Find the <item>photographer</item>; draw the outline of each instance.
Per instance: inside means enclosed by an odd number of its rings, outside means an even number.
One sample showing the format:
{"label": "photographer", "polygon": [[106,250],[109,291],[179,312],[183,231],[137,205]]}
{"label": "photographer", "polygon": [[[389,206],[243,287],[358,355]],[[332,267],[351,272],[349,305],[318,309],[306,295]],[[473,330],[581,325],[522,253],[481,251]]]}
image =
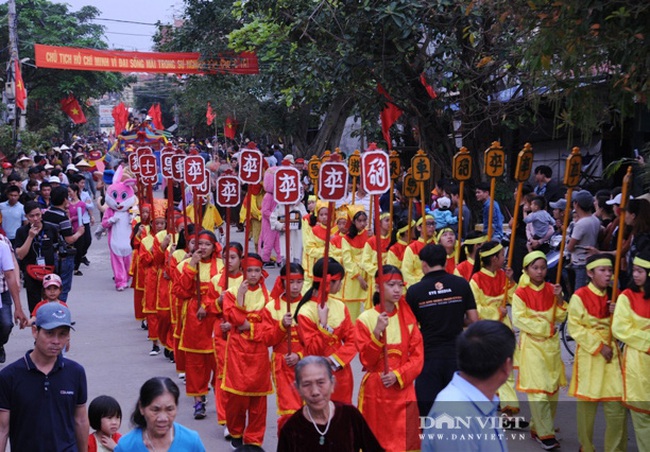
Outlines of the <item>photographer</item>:
{"label": "photographer", "polygon": [[63,283],[60,300],[66,302],[68,294],[71,289],[76,251],[74,245],[85,232],[85,227],[82,225],[73,233],[72,225],[67,213],[69,201],[67,188],[63,187],[57,187],[52,190],[51,199],[51,203],[52,207],[43,213],[43,222],[56,228],[59,236],[58,247],[58,257],[56,265],[56,273],[60,275]]}

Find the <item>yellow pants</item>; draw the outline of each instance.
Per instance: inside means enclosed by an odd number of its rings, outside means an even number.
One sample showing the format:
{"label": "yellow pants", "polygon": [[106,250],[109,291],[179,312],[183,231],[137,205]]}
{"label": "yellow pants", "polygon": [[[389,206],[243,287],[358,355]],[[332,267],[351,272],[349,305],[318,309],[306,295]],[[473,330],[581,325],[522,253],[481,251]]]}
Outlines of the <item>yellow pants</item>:
{"label": "yellow pants", "polygon": [[531,414],[531,420],[530,427],[531,433],[535,433],[539,438],[544,439],[555,438],[554,420],[556,413],[559,391],[552,395],[540,393],[527,393]]}
{"label": "yellow pants", "polygon": [[512,414],[517,414],[520,410],[519,401],[515,389],[515,385],[514,374],[512,371],[507,380],[498,390],[498,395],[499,397],[501,410],[510,412]]}
{"label": "yellow pants", "polygon": [[[627,444],[626,421],[626,410],[620,402],[602,402],[606,422],[604,452],[626,451]],[[577,433],[582,452],[592,452],[596,450],[593,442],[593,433],[596,414],[599,402],[594,402],[579,400],[577,402]]]}
{"label": "yellow pants", "polygon": [[630,410],[636,438],[638,450],[641,452],[650,452],[650,414],[638,412],[633,410]]}

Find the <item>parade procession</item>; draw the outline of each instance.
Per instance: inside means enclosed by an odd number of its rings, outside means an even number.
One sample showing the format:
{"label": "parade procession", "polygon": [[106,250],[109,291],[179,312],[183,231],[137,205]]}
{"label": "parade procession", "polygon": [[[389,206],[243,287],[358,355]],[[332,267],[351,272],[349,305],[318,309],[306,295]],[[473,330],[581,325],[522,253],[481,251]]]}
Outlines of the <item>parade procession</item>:
{"label": "parade procession", "polygon": [[588,8],[577,0],[488,2],[317,2],[247,2],[164,0],[153,6],[93,1],[10,0],[0,6],[6,64],[0,128],[0,451],[36,452],[373,451],[406,452],[571,450],[650,452],[650,134],[647,70],[650,5],[592,0]]}

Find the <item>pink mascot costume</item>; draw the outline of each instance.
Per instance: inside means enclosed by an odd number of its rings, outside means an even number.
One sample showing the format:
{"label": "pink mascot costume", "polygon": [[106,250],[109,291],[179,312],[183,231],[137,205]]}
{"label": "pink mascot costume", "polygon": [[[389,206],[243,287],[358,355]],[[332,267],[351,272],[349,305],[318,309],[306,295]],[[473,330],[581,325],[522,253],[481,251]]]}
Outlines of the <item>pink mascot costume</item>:
{"label": "pink mascot costume", "polygon": [[264,263],[271,263],[271,254],[274,249],[279,263],[281,259],[280,240],[280,233],[271,227],[270,218],[277,204],[273,197],[275,172],[280,168],[277,166],[268,168],[265,172],[263,182],[265,193],[262,202],[261,212],[262,216],[262,220],[261,233],[258,244],[258,250],[262,249],[261,257]]}
{"label": "pink mascot costume", "polygon": [[137,199],[133,190],[136,180],[131,178],[124,178],[123,169],[121,165],[115,172],[112,183],[106,191],[106,203],[108,207],[102,219],[102,225],[107,231],[108,242],[110,251],[110,258],[114,276],[115,286],[118,291],[122,291],[128,286],[128,274],[132,252],[130,244],[130,238],[132,231],[129,211],[135,204]]}

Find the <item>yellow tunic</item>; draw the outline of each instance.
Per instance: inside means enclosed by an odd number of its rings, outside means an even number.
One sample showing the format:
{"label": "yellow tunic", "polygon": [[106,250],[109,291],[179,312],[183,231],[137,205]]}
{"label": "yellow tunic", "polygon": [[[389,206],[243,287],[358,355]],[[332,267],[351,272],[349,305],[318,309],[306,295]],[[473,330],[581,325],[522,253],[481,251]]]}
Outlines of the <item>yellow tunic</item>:
{"label": "yellow tunic", "polygon": [[641,298],[640,302],[650,304],[650,300],[643,300],[643,293],[636,293],[626,290],[618,297],[613,318],[612,331],[614,337],[625,343],[622,366],[623,378],[623,403],[632,410],[644,413],[650,414],[650,318],[638,314],[632,307],[630,297]]}
{"label": "yellow tunic", "polygon": [[[204,214],[202,212],[202,228],[209,231],[213,232],[219,227],[223,226],[223,220],[221,216],[216,207],[212,204],[208,204]],[[192,223],[194,220],[194,204],[188,206],[185,212],[186,215]]]}
{"label": "yellow tunic", "polygon": [[[572,376],[569,388],[569,395],[585,401],[620,401],[623,393],[622,376],[618,348],[610,336],[610,316],[605,313],[607,309],[607,294],[590,283],[588,286],[578,289],[572,297],[569,304],[568,321],[569,332],[577,345]],[[600,353],[603,346],[612,344],[613,357],[609,364]],[[601,311],[598,316],[593,313],[597,310]]]}
{"label": "yellow tunic", "polygon": [[341,250],[342,262],[341,262],[345,269],[345,275],[341,290],[338,294],[331,296],[338,298],[347,303],[364,302],[367,297],[367,290],[362,289],[358,277],[360,276],[367,282],[368,276],[361,266],[363,248],[354,247],[345,236],[341,242],[342,246]]}
{"label": "yellow tunic", "polygon": [[567,384],[564,365],[561,358],[561,354],[558,330],[555,325],[564,321],[567,315],[567,307],[565,302],[561,307],[557,305],[553,291],[553,286],[548,283],[542,286],[530,285],[518,288],[512,299],[512,314],[514,326],[520,330],[518,346],[519,354],[519,371],[517,379],[517,390],[529,393],[542,393],[550,395],[556,393],[559,387]]}
{"label": "yellow tunic", "polygon": [[[321,224],[317,224],[312,228],[308,226],[309,232],[304,233],[303,252],[304,256],[303,263],[303,267],[305,271],[305,280],[313,281],[313,267],[316,261],[324,256],[325,238],[325,229]],[[314,228],[318,232],[314,233]]]}
{"label": "yellow tunic", "polygon": [[479,318],[483,320],[492,320],[501,321],[512,329],[512,323],[507,315],[502,318],[499,309],[504,303],[504,293],[506,289],[506,281],[508,281],[508,287],[506,299],[508,305],[511,301],[517,286],[507,280],[504,270],[498,270],[495,274],[483,267],[479,272],[474,274],[470,282],[470,286],[473,292],[475,299]]}
{"label": "yellow tunic", "polygon": [[405,250],[401,268],[402,273],[407,286],[410,286],[420,281],[424,275],[422,269],[421,262],[418,255],[420,250],[427,244],[431,243],[435,243],[435,238],[431,236],[425,245],[423,238],[418,239],[418,241],[411,243]]}

